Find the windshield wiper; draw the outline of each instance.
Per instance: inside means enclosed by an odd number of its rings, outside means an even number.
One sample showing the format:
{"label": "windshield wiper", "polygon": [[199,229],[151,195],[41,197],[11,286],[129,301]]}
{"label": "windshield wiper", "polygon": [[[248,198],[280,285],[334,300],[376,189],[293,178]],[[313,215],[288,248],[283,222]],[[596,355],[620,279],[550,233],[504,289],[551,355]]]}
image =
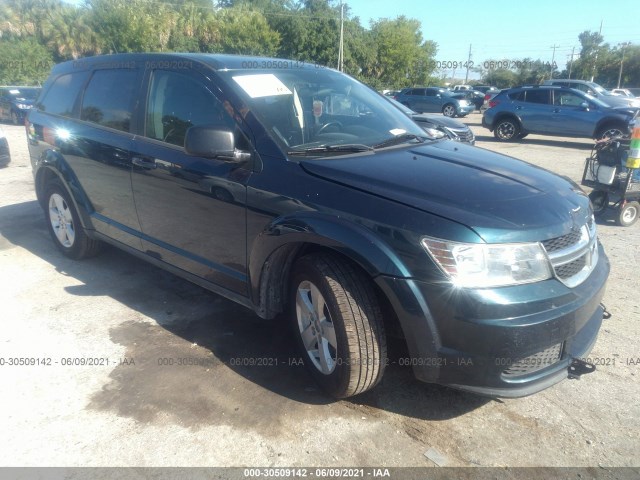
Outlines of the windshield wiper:
{"label": "windshield wiper", "polygon": [[418,140],[418,143],[424,143],[424,138],[420,136],[414,134],[410,134],[406,133],[408,134],[403,134],[393,137],[382,142],[378,144],[373,147],[375,149],[382,148],[399,144],[408,142],[412,140]]}
{"label": "windshield wiper", "polygon": [[306,155],[318,153],[354,153],[374,150],[373,147],[362,144],[337,144],[335,145],[323,145],[311,147],[299,150],[291,150],[287,153],[290,155]]}

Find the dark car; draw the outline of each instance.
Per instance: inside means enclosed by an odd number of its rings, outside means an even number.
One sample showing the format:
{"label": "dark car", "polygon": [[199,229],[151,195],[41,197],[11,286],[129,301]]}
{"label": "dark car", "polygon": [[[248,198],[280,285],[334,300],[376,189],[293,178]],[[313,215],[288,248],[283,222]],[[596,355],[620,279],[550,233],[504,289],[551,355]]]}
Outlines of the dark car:
{"label": "dark car", "polygon": [[[78,259],[96,254],[104,241],[250,308],[262,319],[288,319],[298,350],[312,376],[329,394],[340,398],[364,392],[379,383],[388,362],[387,336],[400,336],[409,352],[399,363],[410,366],[418,379],[493,396],[525,396],[592,369],[582,361],[594,344],[603,316],[601,301],[610,267],[598,239],[589,199],[574,183],[528,163],[460,143],[432,137],[378,93],[341,72],[312,66],[284,69],[287,60],[203,54],[128,54],[88,58],[56,65],[26,123],[36,193],[54,243],[65,256]],[[273,323],[273,336],[285,335],[286,324]]]}
{"label": "dark car", "polygon": [[35,100],[38,96],[41,89],[37,87],[8,86],[10,87],[0,87],[0,120],[9,121],[15,125],[21,124],[24,120],[25,116],[32,107]]}
{"label": "dark car", "polygon": [[471,101],[467,99],[464,92],[455,92],[439,87],[428,87],[424,88],[406,88],[393,98],[413,110],[420,113],[441,113],[449,117],[464,117],[475,110],[475,105]]}
{"label": "dark car", "polygon": [[489,109],[484,111],[482,125],[494,133],[495,138],[502,141],[509,141],[524,137],[530,133],[548,135],[602,139],[607,137],[628,136],[630,132],[629,123],[638,109],[622,108],[611,108],[596,98],[575,89],[564,87],[538,85],[518,87],[504,90],[489,101]]}
{"label": "dark car", "polygon": [[3,130],[0,127],[0,168],[8,165],[11,161],[10,151],[7,139]]}
{"label": "dark car", "polygon": [[493,92],[497,93],[500,89],[494,86],[484,85],[476,85],[472,87],[474,90],[482,92],[483,94],[487,94],[488,93]]}
{"label": "dark car", "polygon": [[475,136],[469,127],[465,124],[452,118],[433,114],[419,114],[393,99],[389,99],[392,103],[408,116],[413,119],[416,123],[433,136],[437,136],[437,131],[443,132],[448,138],[455,141],[459,141],[473,145],[475,144]]}

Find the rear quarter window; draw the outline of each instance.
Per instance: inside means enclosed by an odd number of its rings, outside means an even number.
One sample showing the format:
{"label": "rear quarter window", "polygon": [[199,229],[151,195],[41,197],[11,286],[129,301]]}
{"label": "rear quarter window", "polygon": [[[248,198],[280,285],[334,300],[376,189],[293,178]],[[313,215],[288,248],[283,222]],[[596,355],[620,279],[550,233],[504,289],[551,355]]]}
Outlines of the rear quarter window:
{"label": "rear quarter window", "polygon": [[79,93],[82,87],[85,83],[89,75],[88,71],[82,71],[59,76],[54,82],[36,106],[38,110],[56,115],[67,116],[72,116],[75,103]]}

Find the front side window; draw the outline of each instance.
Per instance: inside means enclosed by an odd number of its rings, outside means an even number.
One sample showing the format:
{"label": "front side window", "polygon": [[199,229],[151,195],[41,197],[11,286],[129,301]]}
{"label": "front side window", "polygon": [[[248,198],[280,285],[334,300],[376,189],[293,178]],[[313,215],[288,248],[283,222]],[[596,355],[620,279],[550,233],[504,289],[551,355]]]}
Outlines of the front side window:
{"label": "front side window", "polygon": [[190,76],[171,71],[155,70],[152,75],[146,113],[145,136],[171,144],[183,146],[186,133],[190,127],[204,125],[233,130],[235,125],[233,120],[225,109],[225,105],[216,98],[201,82]]}
{"label": "front side window", "polygon": [[586,102],[586,100],[572,92],[560,91],[556,91],[554,97],[554,105],[559,106],[579,107],[581,104]]}
{"label": "front side window", "polygon": [[118,70],[99,70],[95,71],[85,91],[82,103],[81,114],[81,119],[104,126],[127,132],[129,131],[132,114],[132,106],[136,84],[137,70],[120,69]]}
{"label": "front side window", "polygon": [[75,102],[82,87],[88,78],[89,72],[84,71],[59,76],[50,87],[42,101],[35,106],[41,111],[57,115],[68,116],[72,115]]}

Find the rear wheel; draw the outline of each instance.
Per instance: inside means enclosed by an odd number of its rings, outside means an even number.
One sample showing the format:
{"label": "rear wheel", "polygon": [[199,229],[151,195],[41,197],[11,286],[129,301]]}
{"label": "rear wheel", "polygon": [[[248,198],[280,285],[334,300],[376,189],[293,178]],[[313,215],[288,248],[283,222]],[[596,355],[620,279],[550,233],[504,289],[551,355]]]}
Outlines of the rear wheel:
{"label": "rear wheel", "polygon": [[48,184],[46,191],[46,209],[45,213],[49,231],[54,242],[60,251],[69,258],[80,259],[93,256],[99,252],[102,243],[88,237],[80,221],[77,212],[64,187],[57,180]]}
{"label": "rear wheel", "polygon": [[291,302],[291,315],[297,346],[308,369],[318,384],[330,395],[337,398],[343,398],[359,394],[374,387],[382,377],[386,360],[386,341],[381,311],[370,279],[352,264],[333,254],[319,253],[302,257],[296,264],[293,271],[290,296]]}
{"label": "rear wheel", "polygon": [[608,192],[599,190],[593,190],[589,195],[589,197],[593,206],[594,215],[598,216],[603,214],[608,206],[609,200]]}
{"label": "rear wheel", "polygon": [[455,117],[456,113],[456,110],[453,104],[446,104],[443,108],[442,112],[444,116],[451,117]]}
{"label": "rear wheel", "polygon": [[615,219],[618,225],[627,227],[633,225],[638,219],[640,211],[640,203],[633,201],[631,202],[627,202],[619,211],[618,217]]}
{"label": "rear wheel", "polygon": [[506,118],[498,121],[494,129],[494,134],[495,138],[501,141],[511,141],[518,137],[520,132],[520,128],[516,120],[510,118]]}

